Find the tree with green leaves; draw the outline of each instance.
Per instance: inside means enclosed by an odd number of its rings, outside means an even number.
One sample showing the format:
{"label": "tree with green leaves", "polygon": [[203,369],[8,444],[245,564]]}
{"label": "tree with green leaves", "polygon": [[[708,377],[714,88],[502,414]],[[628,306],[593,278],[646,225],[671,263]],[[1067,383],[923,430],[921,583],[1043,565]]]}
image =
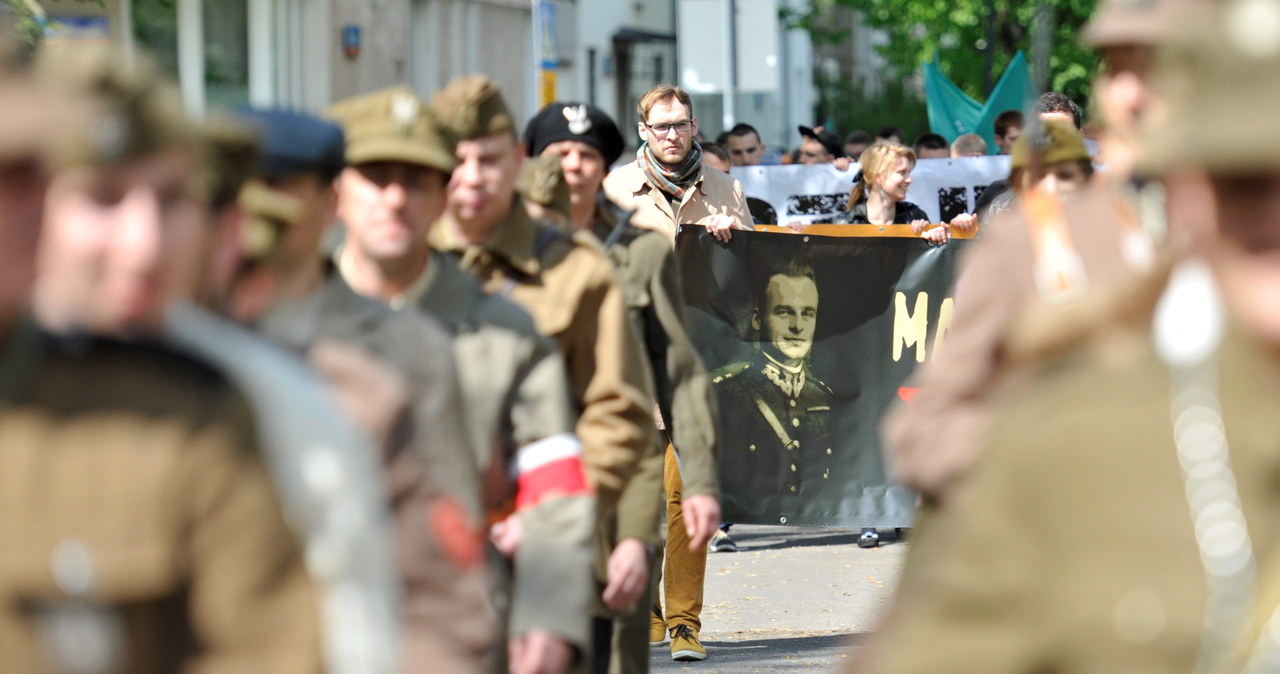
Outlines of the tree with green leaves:
{"label": "tree with green leaves", "polygon": [[[1098,64],[1097,55],[1079,39],[1080,30],[1094,10],[1098,0],[811,0],[807,11],[786,11],[782,17],[793,27],[808,31],[815,44],[837,44],[850,38],[846,31],[831,30],[831,13],[841,7],[858,11],[863,24],[888,38],[875,48],[888,65],[884,78],[891,83],[905,83],[920,72],[921,65],[937,56],[944,74],[975,99],[984,101],[990,87],[1019,50],[1031,59],[1033,76],[1048,89],[1064,93],[1085,107],[1089,100],[1091,81]],[[848,84],[819,82],[825,117],[841,116],[826,99],[860,96]],[[913,119],[924,114],[922,110],[918,113],[903,111],[904,115]],[[1037,54],[1036,44],[1046,47]]]}
{"label": "tree with green leaves", "polygon": [[4,0],[4,6],[0,8],[4,21],[0,22],[5,30],[11,31],[14,42],[18,47],[20,53],[19,58],[25,59],[30,57],[43,35],[43,28],[38,5],[34,5],[28,0]]}

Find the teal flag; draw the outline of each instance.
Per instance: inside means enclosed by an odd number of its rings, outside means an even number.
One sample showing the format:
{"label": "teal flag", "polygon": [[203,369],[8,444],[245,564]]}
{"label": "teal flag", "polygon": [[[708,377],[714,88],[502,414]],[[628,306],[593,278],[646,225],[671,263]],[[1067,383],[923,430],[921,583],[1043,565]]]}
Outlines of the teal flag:
{"label": "teal flag", "polygon": [[937,59],[924,65],[924,75],[928,114],[931,130],[951,141],[964,133],[977,133],[987,142],[989,153],[994,153],[995,148],[992,125],[997,116],[1007,110],[1027,110],[1038,94],[1033,83],[1024,54],[1019,51],[1010,63],[990,94],[986,103],[982,104],[966,94],[942,73]]}

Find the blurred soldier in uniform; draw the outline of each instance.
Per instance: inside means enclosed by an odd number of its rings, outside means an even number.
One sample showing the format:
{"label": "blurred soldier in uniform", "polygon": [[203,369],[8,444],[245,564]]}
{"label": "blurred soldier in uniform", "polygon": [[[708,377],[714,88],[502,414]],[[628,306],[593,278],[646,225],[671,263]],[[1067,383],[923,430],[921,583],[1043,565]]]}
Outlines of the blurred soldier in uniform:
{"label": "blurred soldier in uniform", "polygon": [[[926,503],[944,500],[950,487],[975,460],[976,442],[986,425],[988,394],[1013,371],[1007,332],[1029,308],[1045,303],[1067,306],[1091,285],[1153,269],[1162,250],[1179,242],[1168,240],[1167,228],[1175,239],[1184,234],[1200,209],[1175,203],[1165,210],[1164,185],[1152,181],[1138,193],[1129,190],[1127,181],[1107,179],[1058,203],[1053,199],[1039,199],[1034,207],[1009,210],[965,256],[956,289],[956,312],[939,357],[914,373],[908,385],[919,390],[909,405],[900,403],[886,414],[882,427],[892,476],[922,493]],[[1104,2],[1084,34],[1108,49],[1103,54],[1116,59],[1112,72],[1102,77],[1100,108],[1123,116],[1104,119],[1104,133],[1115,126],[1116,161],[1121,153],[1132,154],[1131,127],[1160,94],[1144,84],[1151,50],[1167,37],[1180,16],[1196,12],[1201,3],[1190,0],[1162,0],[1144,3]],[[1041,331],[1047,348],[1060,341],[1070,343],[1074,330],[1065,328]],[[1044,166],[1050,147],[1031,144],[1027,171]],[[1115,81],[1141,87],[1141,97],[1131,100]],[[1034,117],[1022,135],[1045,126]]]}
{"label": "blurred soldier in uniform", "polygon": [[[1206,173],[1211,191],[1193,196],[1208,201],[1217,230],[1200,240],[1164,284],[1163,275],[1141,275],[1130,285],[1095,286],[1078,301],[1104,307],[1077,336],[1077,348],[1051,358],[1023,384],[1003,390],[978,461],[914,542],[895,610],[874,641],[860,649],[859,672],[971,672],[1263,672],[1276,670],[1274,580],[1280,494],[1277,484],[1280,388],[1277,252],[1280,248],[1280,156],[1275,139],[1280,128],[1268,105],[1280,92],[1280,3],[1243,1],[1222,3],[1219,14],[1200,20],[1162,48],[1154,84],[1168,105],[1151,120],[1137,167],[1156,175]],[[1151,331],[1125,329],[1139,315]]]}
{"label": "blurred soldier in uniform", "polygon": [[[261,135],[260,176],[241,189],[239,199],[246,216],[241,228],[246,255],[227,301],[237,320],[249,323],[263,334],[295,350],[309,352],[352,405],[358,420],[381,414],[391,417],[365,428],[378,437],[397,524],[397,560],[405,582],[405,649],[401,672],[479,671],[495,631],[487,605],[483,539],[480,532],[480,483],[462,409],[461,396],[451,356],[452,339],[435,320],[410,312],[398,312],[353,292],[327,264],[319,249],[322,236],[332,223],[336,198],[333,181],[345,165],[343,132],[336,124],[303,114],[271,110],[249,110],[239,116]],[[398,380],[388,387],[376,373],[383,370]],[[384,401],[385,394],[403,389],[405,399]]]}
{"label": "blurred soldier in uniform", "polygon": [[[440,320],[453,334],[453,354],[459,364],[466,419],[483,477],[485,506],[495,548],[511,561],[498,565],[506,578],[497,596],[498,607],[509,622],[511,672],[557,672],[569,665],[575,648],[584,652],[588,644],[586,613],[589,603],[590,530],[594,523],[594,500],[587,491],[563,361],[551,342],[537,333],[529,314],[505,299],[488,295],[453,257],[429,249],[426,233],[444,208],[446,183],[456,163],[453,141],[442,132],[425,102],[401,86],[338,102],[328,112],[346,128],[346,166],[338,180],[338,212],[346,228],[346,242],[336,256],[340,279],[357,292],[403,309],[415,307]],[[507,649],[500,649],[492,668],[506,672]]]}
{"label": "blurred soldier in uniform", "polygon": [[[759,336],[759,353],[751,360],[724,365],[711,376],[721,408],[739,411],[722,443],[745,491],[757,499],[776,499],[779,513],[794,513],[803,496],[803,487],[829,480],[836,465],[828,425],[833,391],[812,373],[809,366],[817,320],[819,297],[813,270],[798,260],[767,273],[750,323]],[[737,508],[753,510],[757,507],[743,503]]]}
{"label": "blurred soldier in uniform", "polygon": [[[332,671],[392,671],[397,655],[399,583],[393,569],[384,492],[368,439],[337,408],[320,380],[299,358],[199,309],[179,305],[202,285],[218,232],[208,225],[210,209],[221,212],[241,177],[214,176],[205,163],[201,131],[185,118],[177,89],[157,74],[141,54],[129,60],[99,48],[69,47],[49,54],[41,66],[43,76],[84,96],[96,122],[60,158],[63,164],[50,185],[37,288],[39,318],[55,328],[67,344],[77,344],[89,334],[107,334],[141,340],[165,340],[226,378],[252,409],[256,435],[281,494],[285,516],[308,551],[305,560],[318,585],[324,656]],[[285,630],[294,623],[277,615],[271,619]]]}
{"label": "blurred soldier in uniform", "polygon": [[[590,232],[603,242],[624,292],[633,329],[641,341],[655,385],[660,425],[673,439],[680,457],[669,447],[665,459],[657,458],[668,493],[666,505],[668,533],[664,557],[677,571],[666,576],[667,593],[675,600],[674,613],[691,603],[695,631],[701,603],[702,573],[683,573],[683,566],[705,566],[706,545],[720,518],[714,461],[715,427],[708,377],[684,327],[680,282],[674,254],[664,234],[635,227],[605,197],[601,188],[609,166],[617,161],[624,143],[615,123],[602,110],[586,104],[552,103],[539,112],[527,125],[523,139],[530,156],[556,162],[561,180],[541,181],[567,186],[567,199],[555,198],[564,208],[563,215],[573,230]],[[650,591],[655,596],[615,624],[611,673],[647,672],[651,603],[655,601],[661,567],[651,571]],[[660,607],[656,616],[665,642],[666,630]],[[687,487],[681,488],[681,472],[688,474]]]}
{"label": "blurred soldier in uniform", "polygon": [[[321,672],[320,595],[304,564],[302,546],[289,526],[245,397],[225,377],[197,361],[161,347],[87,337],[72,344],[46,335],[22,316],[28,311],[48,156],[39,145],[52,140],[79,145],[96,119],[80,120],[74,113],[89,115],[92,102],[39,91],[23,74],[0,73],[0,97],[5,123],[0,132],[0,254],[0,331],[3,335],[0,374],[0,471],[6,483],[0,505],[0,529],[5,539],[0,586],[0,671],[169,672],[188,668],[220,673],[260,668],[283,672]],[[0,51],[7,50],[7,19],[0,15]]]}
{"label": "blurred soldier in uniform", "polygon": [[[630,609],[647,589],[648,546],[657,540],[658,499],[639,496],[646,508],[620,507],[623,491],[645,456],[659,451],[651,417],[652,393],[626,314],[624,295],[614,281],[612,267],[591,234],[571,234],[530,218],[514,189],[523,158],[515,123],[495,84],[482,76],[458,77],[434,98],[432,106],[459,139],[457,154],[459,164],[451,179],[445,217],[429,234],[434,247],[461,255],[463,265],[491,291],[503,293],[530,312],[539,330],[557,341],[566,362],[573,397],[581,412],[577,427],[591,484],[598,493],[600,513],[596,542],[618,541],[609,554],[597,554],[597,579],[604,587],[601,598],[606,608],[616,611]],[[611,622],[596,617],[592,651],[601,654],[609,652]]]}

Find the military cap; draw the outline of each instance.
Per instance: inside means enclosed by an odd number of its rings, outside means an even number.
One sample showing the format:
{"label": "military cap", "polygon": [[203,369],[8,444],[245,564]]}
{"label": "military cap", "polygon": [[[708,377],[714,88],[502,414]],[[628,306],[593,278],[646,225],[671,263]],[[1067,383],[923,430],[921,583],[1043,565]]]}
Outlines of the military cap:
{"label": "military cap", "polygon": [[530,156],[538,156],[551,144],[563,141],[578,141],[591,146],[600,152],[605,161],[606,167],[615,163],[623,153],[624,140],[614,121],[602,110],[590,104],[554,102],[547,105],[529,121],[524,133],[524,141]]}
{"label": "military cap", "polygon": [[804,126],[799,126],[798,130],[802,137],[811,138],[822,144],[826,151],[835,158],[844,157],[845,153],[839,138],[834,132],[826,129],[816,131],[812,128]]}
{"label": "military cap", "polygon": [[340,123],[346,135],[346,162],[353,165],[379,161],[394,161],[425,166],[449,173],[456,167],[455,147],[456,143],[438,123],[426,104],[413,90],[405,86],[397,86],[339,101],[327,110],[326,116]]}
{"label": "military cap", "polygon": [[570,188],[564,177],[560,158],[557,156],[535,157],[524,163],[516,185],[518,191],[526,198],[553,212],[559,213],[567,217],[570,215]]}
{"label": "military cap", "polygon": [[17,8],[11,2],[0,4],[0,70],[11,71],[21,69],[31,52],[31,47],[27,44],[29,37],[23,27],[16,19]]}
{"label": "military cap", "polygon": [[1280,119],[1275,115],[1280,103],[1280,2],[1272,0],[1233,0],[1222,3],[1220,15],[1211,21],[1204,21],[1160,50],[1153,75],[1153,87],[1161,92],[1164,103],[1144,121],[1140,170],[1156,174],[1183,166],[1200,166],[1212,172],[1277,171],[1280,167]]}
{"label": "military cap", "polygon": [[1090,160],[1091,158],[1080,134],[1071,123],[1061,120],[1044,120],[1037,131],[1030,130],[1019,137],[1013,148],[1010,166],[1014,168],[1027,168],[1032,162],[1033,154],[1038,152],[1042,163],[1047,165],[1078,160]]}
{"label": "military cap", "polygon": [[202,126],[204,163],[200,177],[201,185],[215,210],[235,202],[242,186],[258,173],[260,144],[257,129],[242,118],[225,114],[212,115]]}
{"label": "military cap", "polygon": [[259,169],[263,175],[274,177],[290,176],[314,171],[327,176],[337,175],[345,165],[345,142],[342,127],[331,121],[303,113],[282,110],[245,107],[238,110],[238,114],[256,127],[260,138]]}
{"label": "military cap", "polygon": [[[47,152],[56,150],[58,137],[82,135],[88,120],[71,97],[60,95],[24,76],[13,74],[0,74],[0,134],[0,162],[31,158],[37,156],[45,157]],[[49,129],[57,129],[57,134],[50,134]]]}
{"label": "military cap", "polygon": [[81,133],[67,136],[59,145],[58,162],[64,165],[93,164],[108,165],[144,158],[175,147],[196,147],[201,135],[197,126],[186,116],[179,88],[159,71],[152,60],[140,53],[127,57],[120,49],[105,45],[68,44],[45,49],[37,59],[36,72],[42,80],[84,98],[95,120]]}
{"label": "military cap", "polygon": [[1208,0],[1102,0],[1091,19],[1082,30],[1082,38],[1096,48],[1122,44],[1155,45],[1168,39],[1195,10],[1202,9],[1209,4]]}
{"label": "military cap", "polygon": [[238,201],[246,216],[242,226],[240,240],[242,252],[246,260],[253,262],[269,261],[278,252],[285,228],[296,225],[303,217],[303,205],[301,200],[271,188],[259,180],[254,180],[245,184],[240,191]]}
{"label": "military cap", "polygon": [[516,123],[505,102],[497,84],[483,74],[455,77],[443,90],[437,92],[432,102],[432,106],[439,118],[460,140],[480,138],[505,132],[517,137],[518,131]]}

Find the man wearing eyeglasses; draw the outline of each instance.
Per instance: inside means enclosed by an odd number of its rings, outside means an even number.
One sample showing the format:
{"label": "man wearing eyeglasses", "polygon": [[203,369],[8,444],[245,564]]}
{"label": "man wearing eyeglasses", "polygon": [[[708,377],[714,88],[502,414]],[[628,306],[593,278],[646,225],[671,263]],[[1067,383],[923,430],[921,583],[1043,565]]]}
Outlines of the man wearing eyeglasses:
{"label": "man wearing eyeglasses", "polygon": [[740,183],[724,173],[703,164],[701,148],[694,140],[698,130],[698,123],[692,112],[692,103],[688,92],[671,85],[659,85],[642,96],[638,105],[640,120],[638,131],[642,141],[635,161],[610,173],[603,183],[607,196],[622,208],[634,211],[631,222],[637,226],[664,232],[673,242],[680,224],[702,224],[720,241],[729,241],[733,229],[751,229],[751,220]]}

